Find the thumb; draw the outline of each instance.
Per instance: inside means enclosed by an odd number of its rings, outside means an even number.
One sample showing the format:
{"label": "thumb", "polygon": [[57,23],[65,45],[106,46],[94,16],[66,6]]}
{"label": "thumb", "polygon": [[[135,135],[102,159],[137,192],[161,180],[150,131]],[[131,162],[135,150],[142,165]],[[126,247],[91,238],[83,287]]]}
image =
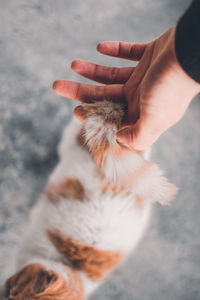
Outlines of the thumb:
{"label": "thumb", "polygon": [[144,150],[151,146],[158,138],[160,136],[161,132],[160,133],[160,128],[158,127],[153,128],[147,124],[143,120],[139,119],[135,124],[122,129],[118,131],[117,136],[117,141],[121,143],[130,145],[132,147],[136,150]]}

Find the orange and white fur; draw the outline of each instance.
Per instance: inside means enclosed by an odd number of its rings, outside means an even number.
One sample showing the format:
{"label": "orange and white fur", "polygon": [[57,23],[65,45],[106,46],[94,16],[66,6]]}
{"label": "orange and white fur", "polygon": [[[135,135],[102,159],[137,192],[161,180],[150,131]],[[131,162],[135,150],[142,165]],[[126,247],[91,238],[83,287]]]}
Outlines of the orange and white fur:
{"label": "orange and white fur", "polygon": [[80,300],[85,299],[114,268],[121,263],[136,246],[141,238],[148,223],[152,202],[159,202],[163,204],[169,204],[176,195],[176,187],[167,181],[159,167],[147,160],[147,153],[141,153],[134,151],[126,145],[119,144],[116,140],[116,135],[123,116],[123,106],[105,101],[99,103],[89,104],[84,104],[75,110],[81,121],[74,118],[69,126],[65,129],[59,149],[60,161],[50,177],[45,192],[31,213],[30,221],[19,249],[16,264],[16,273],[5,282],[5,299],[20,300],[28,299]]}

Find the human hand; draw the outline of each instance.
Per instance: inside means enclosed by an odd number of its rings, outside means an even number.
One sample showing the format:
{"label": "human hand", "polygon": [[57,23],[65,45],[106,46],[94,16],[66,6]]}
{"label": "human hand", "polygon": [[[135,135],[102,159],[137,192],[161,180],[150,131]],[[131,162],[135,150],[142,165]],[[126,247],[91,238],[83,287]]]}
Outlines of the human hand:
{"label": "human hand", "polygon": [[118,135],[119,142],[130,144],[135,150],[144,150],[156,141],[160,135],[179,120],[183,115],[192,99],[200,90],[200,85],[188,76],[181,67],[177,60],[174,47],[175,26],[166,32],[159,38],[149,43],[143,44],[116,42],[105,42],[101,43],[97,46],[97,50],[103,54],[133,60],[139,61],[138,65],[134,68],[116,68],[101,66],[85,61],[77,60],[72,63],[72,69],[78,73],[92,80],[105,84],[104,86],[93,85],[61,80],[56,81],[53,86],[54,90],[59,94],[70,98],[89,102],[93,100],[97,101],[105,99],[124,102],[128,104],[128,111]]}

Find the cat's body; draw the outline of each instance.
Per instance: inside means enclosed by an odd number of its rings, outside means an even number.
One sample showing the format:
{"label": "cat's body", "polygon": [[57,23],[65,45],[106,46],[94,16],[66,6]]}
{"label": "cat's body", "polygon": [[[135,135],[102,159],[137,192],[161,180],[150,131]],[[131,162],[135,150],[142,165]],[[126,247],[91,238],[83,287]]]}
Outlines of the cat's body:
{"label": "cat's body", "polygon": [[[6,282],[6,296],[10,299],[22,300],[27,299],[57,299],[80,300],[86,298],[110,271],[117,265],[122,262],[138,243],[148,223],[152,202],[156,201],[166,204],[172,199],[175,193],[175,187],[168,183],[157,166],[144,159],[144,154],[134,152],[126,146],[118,144],[116,140],[116,133],[122,117],[122,107],[104,101],[103,103],[94,105],[86,105],[81,109],[84,125],[74,118],[64,132],[59,149],[60,161],[49,179],[45,194],[41,198],[31,213],[30,223],[27,229],[19,250],[16,267],[22,273],[17,273]],[[116,110],[113,115],[112,110]]]}

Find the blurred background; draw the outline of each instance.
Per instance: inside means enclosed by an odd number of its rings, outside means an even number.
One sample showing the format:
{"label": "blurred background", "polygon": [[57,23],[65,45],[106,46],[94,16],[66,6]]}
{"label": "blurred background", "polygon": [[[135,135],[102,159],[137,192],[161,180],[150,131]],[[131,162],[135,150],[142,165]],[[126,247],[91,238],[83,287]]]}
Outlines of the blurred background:
{"label": "blurred background", "polygon": [[[57,0],[12,0],[6,1],[0,0],[0,171],[0,284],[12,273],[14,255],[23,230],[26,226],[28,214],[43,189],[49,174],[57,161],[56,149],[63,127],[71,119],[74,102],[54,94],[51,88],[53,80],[60,78],[86,82],[86,80],[73,73],[70,68],[71,61],[76,58],[80,58],[114,66],[132,65],[132,63],[100,55],[95,50],[97,43],[104,40],[117,40],[142,42],[149,41],[157,37],[174,24],[189,5],[190,0],[98,0]],[[153,148],[153,159],[160,164],[168,176],[180,189],[177,200],[169,207],[154,206],[152,217],[147,231],[141,242],[125,265],[115,272],[95,293],[91,298],[97,300],[109,299],[122,300],[169,300],[200,300],[200,186],[199,182],[200,156],[200,99],[195,99],[183,119],[160,138]]]}

